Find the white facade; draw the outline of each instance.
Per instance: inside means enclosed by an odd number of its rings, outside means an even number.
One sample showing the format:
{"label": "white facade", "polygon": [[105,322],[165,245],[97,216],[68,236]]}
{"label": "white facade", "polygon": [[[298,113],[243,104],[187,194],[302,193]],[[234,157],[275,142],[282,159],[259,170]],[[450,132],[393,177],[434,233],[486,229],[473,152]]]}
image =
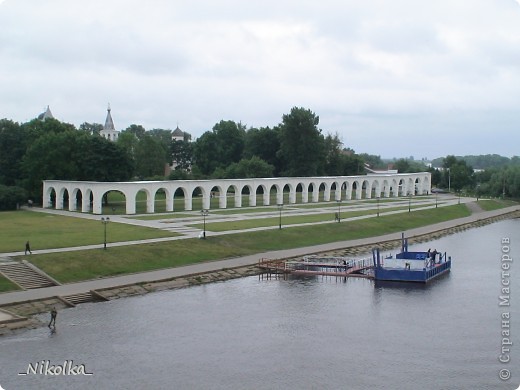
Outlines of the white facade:
{"label": "white facade", "polygon": [[118,138],[120,132],[116,130],[113,121],[111,114],[111,109],[109,104],[107,110],[107,115],[103,129],[99,132],[102,137],[115,142]]}
{"label": "white facade", "polygon": [[234,199],[234,207],[243,207],[242,196],[247,194],[248,206],[257,206],[257,192],[262,192],[262,202],[264,206],[270,204],[270,194],[272,190],[276,192],[276,204],[284,204],[284,189],[289,194],[289,204],[296,204],[297,193],[301,193],[301,203],[320,202],[320,189],[323,193],[322,201],[333,201],[368,198],[405,196],[411,194],[418,195],[429,194],[431,190],[431,174],[427,173],[386,174],[361,176],[313,177],[292,177],[270,178],[202,180],[147,181],[133,182],[96,182],[45,180],[43,184],[43,207],[61,209],[65,208],[65,194],[70,199],[81,199],[81,206],[74,201],[68,201],[68,210],[75,211],[80,207],[82,212],[91,212],[95,214],[102,214],[102,201],[104,194],[110,191],[119,191],[126,197],[126,214],[136,214],[136,199],[138,192],[143,191],[146,195],[146,213],[153,213],[155,206],[155,194],[162,189],[166,195],[166,212],[174,212],[174,195],[179,189],[183,194],[185,210],[191,210],[196,189],[201,193],[203,208],[210,209],[210,200],[214,193],[218,194],[219,208],[227,208],[228,192]]}

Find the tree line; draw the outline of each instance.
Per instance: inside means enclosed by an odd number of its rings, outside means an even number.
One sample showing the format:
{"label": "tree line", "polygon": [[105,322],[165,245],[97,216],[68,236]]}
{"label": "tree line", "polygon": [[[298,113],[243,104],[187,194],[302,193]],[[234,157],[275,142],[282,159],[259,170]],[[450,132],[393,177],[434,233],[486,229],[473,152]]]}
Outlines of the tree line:
{"label": "tree line", "polygon": [[[20,124],[7,119],[0,119],[0,209],[11,208],[30,199],[40,201],[42,180],[124,181],[141,180],[234,178],[361,175],[365,173],[366,166],[376,169],[386,169],[387,165],[377,155],[359,154],[344,145],[338,134],[324,134],[319,125],[319,117],[309,109],[293,107],[288,114],[283,115],[280,123],[272,127],[248,128],[240,122],[221,120],[192,143],[190,133],[185,133],[182,140],[172,139],[172,131],[165,129],[146,130],[143,126],[134,124],[121,131],[116,142],[109,141],[99,135],[103,125],[84,122],[78,127],[53,119],[35,120]],[[520,174],[517,159],[507,165],[476,173],[465,160],[450,155],[442,160],[442,169],[428,168],[421,162],[401,159],[394,162],[394,168],[403,173],[429,170],[432,174],[432,185],[455,190],[478,191],[483,195],[520,197]],[[166,165],[176,168],[167,174]]]}
{"label": "tree line", "polygon": [[[85,122],[78,127],[55,119],[35,120],[20,124],[8,119],[0,119],[0,199],[7,199],[11,209],[15,198],[19,202],[25,202],[29,198],[40,200],[42,180],[126,181],[137,180],[240,178],[289,176],[350,175],[363,173],[365,160],[352,150],[344,147],[338,135],[324,134],[319,127],[319,117],[311,110],[294,107],[289,114],[283,115],[280,123],[273,127],[247,128],[241,123],[223,119],[192,142],[190,133],[185,133],[182,140],[172,139],[172,131],[164,129],[146,130],[143,126],[134,124],[121,131],[116,142],[112,142],[100,136],[101,124]],[[165,167],[173,164],[176,168],[166,176]]]}
{"label": "tree line", "polygon": [[480,170],[476,170],[464,159],[451,155],[442,159],[442,167],[428,169],[432,174],[432,186],[451,190],[457,192],[463,192],[477,196],[484,196],[520,199],[520,158],[514,157],[505,165]]}

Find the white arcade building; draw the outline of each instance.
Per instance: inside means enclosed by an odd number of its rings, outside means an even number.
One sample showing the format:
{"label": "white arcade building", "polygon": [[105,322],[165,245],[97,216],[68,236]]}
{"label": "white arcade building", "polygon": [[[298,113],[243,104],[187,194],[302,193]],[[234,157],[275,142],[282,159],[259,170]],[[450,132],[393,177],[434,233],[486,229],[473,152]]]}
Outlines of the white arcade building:
{"label": "white arcade building", "polygon": [[146,198],[146,213],[155,213],[155,196],[160,191],[165,193],[165,211],[170,212],[174,211],[174,198],[183,198],[185,210],[193,210],[193,197],[202,196],[202,209],[210,209],[211,197],[218,197],[218,208],[237,207],[244,207],[243,197],[247,206],[257,206],[257,195],[264,206],[270,205],[272,193],[275,197],[277,205],[284,204],[284,192],[288,198],[288,204],[296,204],[298,197],[300,203],[337,201],[367,198],[383,198],[413,195],[425,195],[431,193],[431,174],[427,172],[411,173],[372,174],[360,176],[314,177],[293,177],[205,180],[142,181],[134,182],[98,182],[47,180],[43,181],[43,207],[76,211],[80,210],[85,213],[102,214],[102,203],[104,195],[111,191],[116,191],[124,194],[127,214],[136,214],[137,194],[142,191]]}

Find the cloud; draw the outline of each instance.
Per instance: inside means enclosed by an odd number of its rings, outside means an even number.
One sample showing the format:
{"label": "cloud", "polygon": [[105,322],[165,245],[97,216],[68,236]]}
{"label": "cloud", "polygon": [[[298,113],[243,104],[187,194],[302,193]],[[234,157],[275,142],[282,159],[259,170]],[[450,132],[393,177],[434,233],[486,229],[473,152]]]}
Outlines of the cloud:
{"label": "cloud", "polygon": [[[364,148],[368,145],[374,154],[389,143],[384,137],[391,129],[394,139],[408,139],[411,133],[418,140],[429,140],[420,130],[427,127],[430,133],[458,132],[463,137],[478,128],[483,132],[491,129],[477,123],[490,123],[494,117],[504,135],[513,127],[500,118],[512,118],[520,103],[519,82],[520,9],[515,2],[461,1],[416,2],[411,0],[381,1],[271,1],[243,3],[235,0],[178,2],[152,0],[147,2],[114,0],[108,2],[96,0],[81,3],[66,1],[7,0],[0,6],[0,115],[19,121],[31,120],[49,103],[57,118],[76,124],[103,121],[107,102],[111,102],[116,126],[122,130],[134,122],[149,128],[174,128],[177,124],[197,137],[221,119],[237,120],[251,126],[273,126],[294,106],[308,107],[319,115],[324,132],[337,132]],[[484,153],[490,143],[483,142],[477,147]],[[363,141],[362,136],[368,134],[373,138]],[[511,150],[502,145],[505,154]]]}

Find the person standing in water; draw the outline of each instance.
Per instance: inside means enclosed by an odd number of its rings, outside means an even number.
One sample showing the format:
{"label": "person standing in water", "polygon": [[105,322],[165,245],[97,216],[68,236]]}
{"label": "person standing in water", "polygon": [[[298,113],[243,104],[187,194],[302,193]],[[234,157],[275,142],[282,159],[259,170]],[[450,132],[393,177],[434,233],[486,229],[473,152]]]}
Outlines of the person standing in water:
{"label": "person standing in water", "polygon": [[57,311],[55,307],[53,307],[50,313],[51,315],[51,319],[48,325],[49,328],[51,328],[51,323],[54,328],[56,327],[56,323]]}

